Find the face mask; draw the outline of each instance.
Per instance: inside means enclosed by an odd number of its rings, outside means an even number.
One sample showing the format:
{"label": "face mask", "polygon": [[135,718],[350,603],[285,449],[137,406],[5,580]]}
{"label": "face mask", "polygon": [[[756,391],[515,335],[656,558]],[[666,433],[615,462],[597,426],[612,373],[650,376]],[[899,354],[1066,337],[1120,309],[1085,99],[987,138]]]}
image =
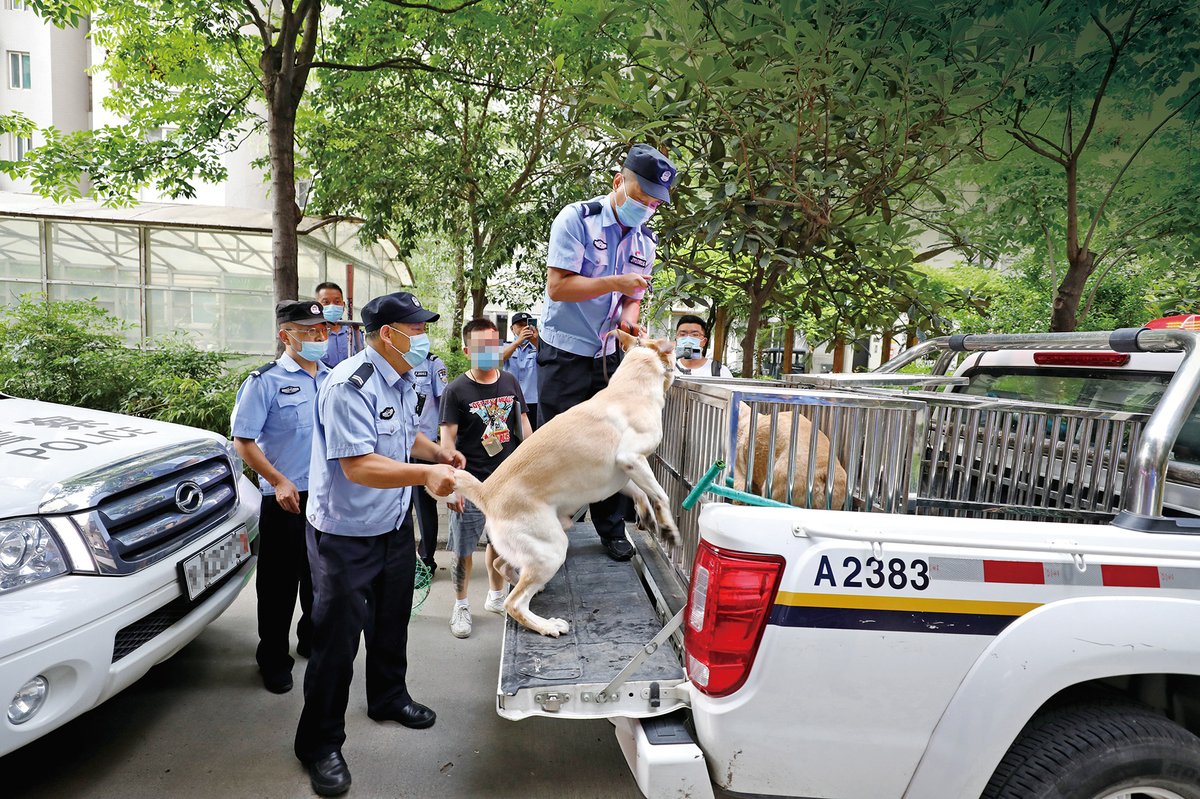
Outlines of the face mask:
{"label": "face mask", "polygon": [[677,340],[676,349],[676,357],[680,359],[692,359],[701,357],[702,351],[700,340],[698,338],[690,336],[685,336]]}
{"label": "face mask", "polygon": [[402,331],[388,325],[389,329],[410,339],[410,351],[402,352],[388,342],[384,342],[400,355],[409,366],[414,368],[427,359],[430,349],[430,341],[428,335],[423,333],[413,336],[409,336]]}
{"label": "face mask", "polygon": [[[616,215],[620,223],[627,228],[636,228],[648,221],[654,213],[654,209],[636,200],[625,192],[625,199],[616,209]],[[625,186],[622,184],[622,192]]]}
{"label": "face mask", "polygon": [[327,353],[328,341],[301,341],[293,334],[289,332],[288,335],[294,342],[300,345],[299,350],[299,356],[306,360],[315,362],[320,359]]}
{"label": "face mask", "polygon": [[337,322],[343,317],[344,311],[344,306],[332,305],[324,306],[322,312],[325,319],[329,322]]}
{"label": "face mask", "polygon": [[499,368],[501,361],[499,348],[488,347],[478,352],[471,352],[470,359],[473,367],[482,370],[489,370]]}

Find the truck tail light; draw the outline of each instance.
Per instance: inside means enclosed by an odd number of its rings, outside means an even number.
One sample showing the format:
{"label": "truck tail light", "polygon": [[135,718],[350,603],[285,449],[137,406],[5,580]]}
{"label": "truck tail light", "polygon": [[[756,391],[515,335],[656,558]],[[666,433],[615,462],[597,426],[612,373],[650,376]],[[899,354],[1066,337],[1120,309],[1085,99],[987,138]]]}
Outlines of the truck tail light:
{"label": "truck tail light", "polygon": [[699,690],[710,696],[725,696],[739,689],[749,675],[786,564],[782,557],[753,554],[720,549],[701,540],[695,561],[688,604],[685,614],[684,642],[689,677]]}
{"label": "truck tail light", "polygon": [[1039,351],[1033,354],[1034,363],[1038,365],[1046,365],[1116,367],[1125,366],[1130,360],[1130,355],[1126,353],[1108,352]]}

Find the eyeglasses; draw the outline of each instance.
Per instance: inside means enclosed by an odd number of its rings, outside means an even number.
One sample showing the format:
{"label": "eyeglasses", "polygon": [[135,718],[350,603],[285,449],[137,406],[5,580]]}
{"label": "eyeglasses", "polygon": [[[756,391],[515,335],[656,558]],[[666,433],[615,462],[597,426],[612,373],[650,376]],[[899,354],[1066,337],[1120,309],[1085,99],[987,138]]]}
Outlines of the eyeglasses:
{"label": "eyeglasses", "polygon": [[328,339],[328,327],[323,324],[319,324],[298,329],[284,329],[288,334],[299,340],[316,341],[322,341]]}

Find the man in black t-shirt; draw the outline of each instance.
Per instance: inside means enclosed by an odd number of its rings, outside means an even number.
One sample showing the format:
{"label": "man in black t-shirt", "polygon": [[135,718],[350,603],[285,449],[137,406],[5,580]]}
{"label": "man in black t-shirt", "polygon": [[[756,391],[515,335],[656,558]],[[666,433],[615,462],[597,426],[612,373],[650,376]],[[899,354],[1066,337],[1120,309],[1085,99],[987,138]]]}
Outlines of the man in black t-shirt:
{"label": "man in black t-shirt", "polygon": [[[454,442],[467,461],[466,470],[481,481],[486,479],[532,430],[527,415],[527,407],[516,376],[500,370],[501,353],[498,329],[489,319],[473,319],[463,327],[464,352],[470,357],[472,367],[449,384],[442,398],[441,437],[442,442]],[[479,509],[460,495],[451,505],[449,547],[453,555],[452,572],[457,599],[449,622],[452,634],[460,638],[468,637],[473,627],[467,595],[473,554],[483,533],[484,517]],[[484,556],[490,588],[484,610],[503,614],[504,582],[494,566],[494,552],[489,542]]]}

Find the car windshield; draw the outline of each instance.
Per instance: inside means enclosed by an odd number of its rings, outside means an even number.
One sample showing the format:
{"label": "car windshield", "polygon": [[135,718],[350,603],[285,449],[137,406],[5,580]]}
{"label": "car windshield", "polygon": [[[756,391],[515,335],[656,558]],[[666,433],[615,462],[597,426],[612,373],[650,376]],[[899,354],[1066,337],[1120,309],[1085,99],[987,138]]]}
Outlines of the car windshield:
{"label": "car windshield", "polygon": [[[1018,400],[1145,413],[1153,412],[1171,377],[1161,373],[1129,372],[1097,372],[1085,373],[1078,370],[1024,369],[1015,366],[1002,369],[983,367],[968,374],[970,384],[960,390],[968,394]],[[1200,402],[1192,412],[1176,442],[1173,454],[1174,459],[1200,465]]]}

